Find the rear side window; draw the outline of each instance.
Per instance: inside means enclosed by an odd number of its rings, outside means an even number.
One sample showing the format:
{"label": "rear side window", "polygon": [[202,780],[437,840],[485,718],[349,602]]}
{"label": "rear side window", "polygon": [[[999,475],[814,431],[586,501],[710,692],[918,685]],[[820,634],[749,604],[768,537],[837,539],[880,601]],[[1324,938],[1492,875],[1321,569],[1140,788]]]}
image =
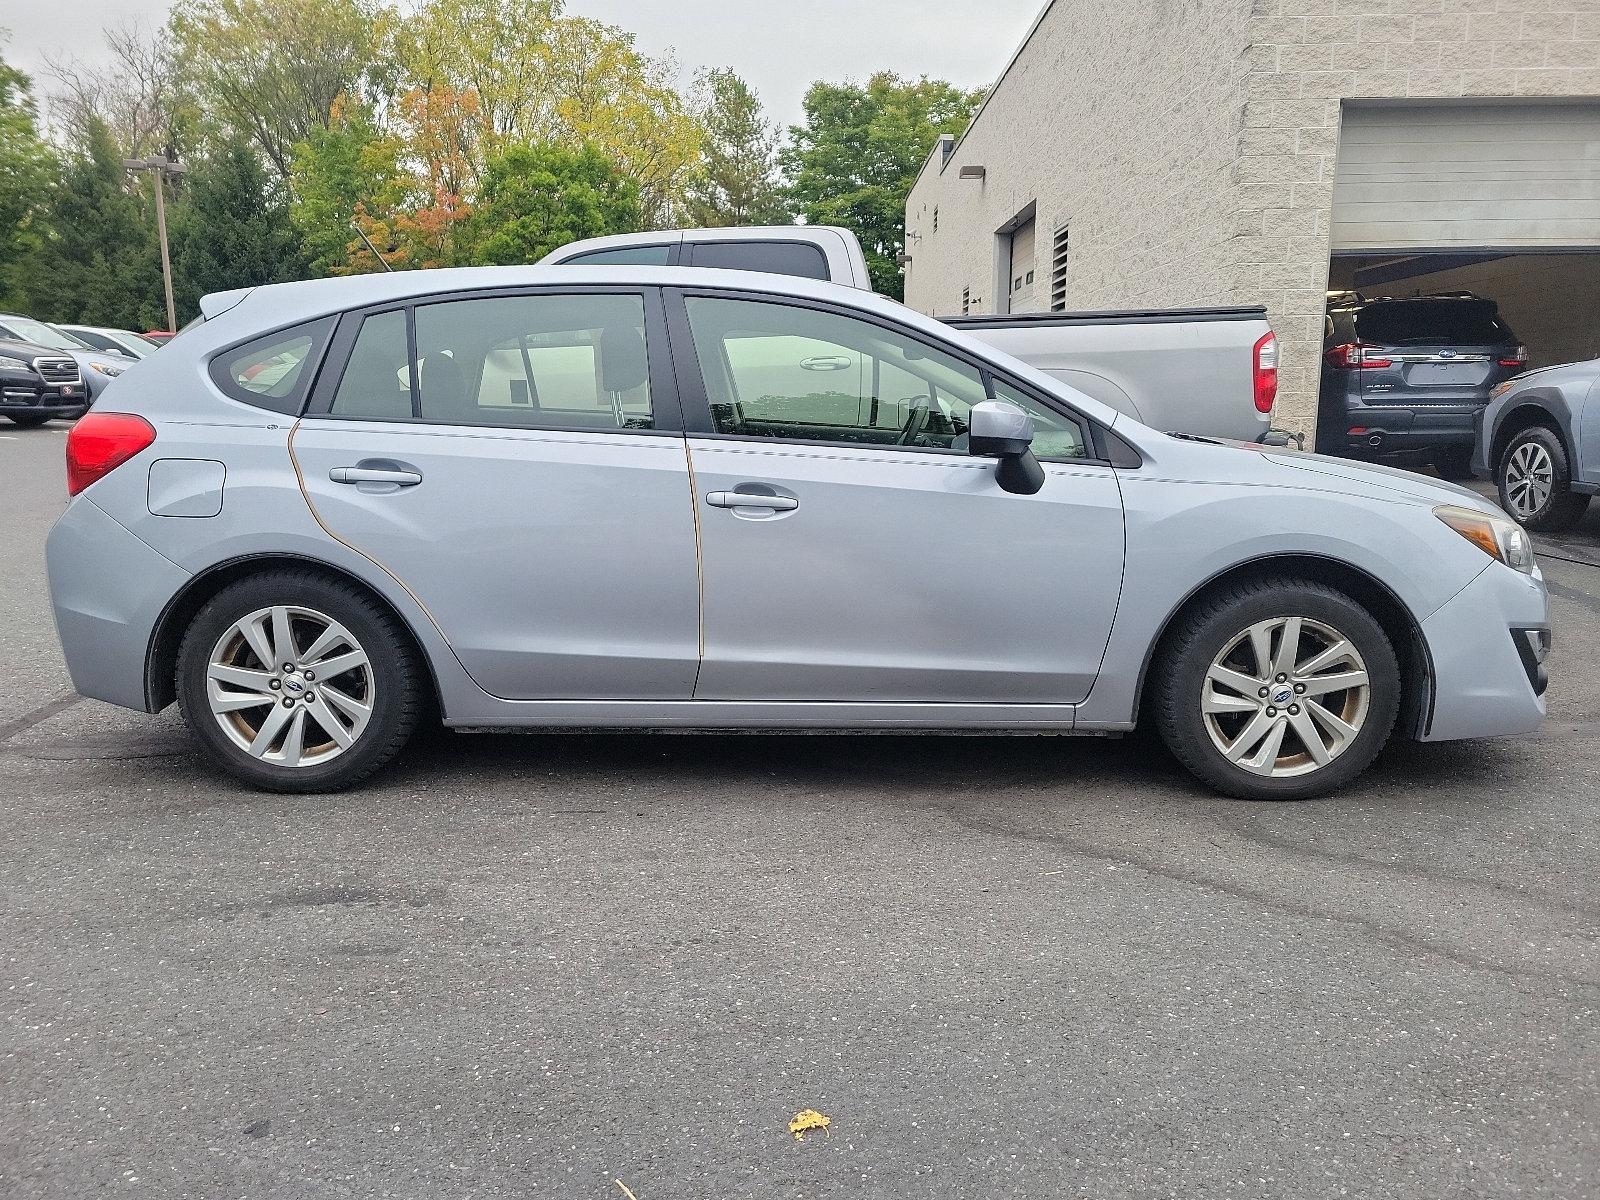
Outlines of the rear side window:
{"label": "rear side window", "polygon": [[657,245],[653,244],[612,248],[587,252],[562,260],[562,265],[633,265],[656,266],[669,264],[671,249],[670,245]]}
{"label": "rear side window", "polygon": [[366,316],[363,320],[348,361],[331,404],[331,416],[386,420],[409,420],[413,415],[412,387],[406,316],[403,309]]}
{"label": "rear side window", "polygon": [[706,242],[692,244],[690,266],[762,272],[825,280],[830,279],[826,259],[820,248],[810,244],[790,241],[748,241]]}
{"label": "rear side window", "polygon": [[1425,299],[1370,304],[1355,315],[1356,332],[1359,341],[1386,346],[1429,345],[1499,345],[1516,342],[1515,336],[1500,318],[1493,302],[1449,299],[1430,300]]}
{"label": "rear side window", "polygon": [[244,403],[288,415],[298,415],[301,411],[314,374],[334,323],[331,317],[272,333],[226,350],[212,359],[209,369],[212,380],[225,395]]}

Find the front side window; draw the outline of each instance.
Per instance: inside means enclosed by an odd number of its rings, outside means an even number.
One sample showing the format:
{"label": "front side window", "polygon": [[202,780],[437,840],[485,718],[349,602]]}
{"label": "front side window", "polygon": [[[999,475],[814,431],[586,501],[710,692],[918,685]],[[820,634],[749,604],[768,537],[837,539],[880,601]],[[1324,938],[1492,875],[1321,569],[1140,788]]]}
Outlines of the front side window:
{"label": "front side window", "polygon": [[427,304],[416,308],[416,344],[421,419],[437,423],[504,425],[531,428],[637,430],[655,428],[649,378],[643,298],[636,294],[577,294],[493,297]]}
{"label": "front side window", "polygon": [[[689,297],[685,303],[715,427],[719,433],[804,441],[830,441],[964,453],[972,406],[992,397],[980,371],[921,342],[871,322],[823,311],[761,301]],[[1085,445],[1080,424],[997,382],[994,396],[1018,404],[1034,417],[1037,454],[1043,457],[1083,457]]]}
{"label": "front side window", "polygon": [[224,393],[239,401],[285,414],[299,414],[314,370],[333,323],[330,317],[263,336],[225,351],[211,361],[211,378]]}

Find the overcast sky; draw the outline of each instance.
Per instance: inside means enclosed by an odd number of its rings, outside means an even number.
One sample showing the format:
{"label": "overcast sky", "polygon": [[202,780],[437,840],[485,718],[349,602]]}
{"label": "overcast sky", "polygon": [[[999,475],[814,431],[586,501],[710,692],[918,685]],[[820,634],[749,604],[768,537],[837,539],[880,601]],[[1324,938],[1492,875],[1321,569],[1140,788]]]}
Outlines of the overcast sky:
{"label": "overcast sky", "polygon": [[[756,88],[771,114],[786,124],[799,120],[804,89],[813,79],[861,79],[878,69],[945,78],[965,87],[986,86],[999,74],[1044,1],[1040,0],[789,0],[569,0],[568,12],[591,16],[636,32],[640,48],[654,56],[673,51],[687,73],[700,66],[731,66]],[[157,25],[166,18],[167,0],[0,0],[0,25],[11,32],[5,58],[37,76],[49,54],[105,61],[97,29],[129,18]]]}

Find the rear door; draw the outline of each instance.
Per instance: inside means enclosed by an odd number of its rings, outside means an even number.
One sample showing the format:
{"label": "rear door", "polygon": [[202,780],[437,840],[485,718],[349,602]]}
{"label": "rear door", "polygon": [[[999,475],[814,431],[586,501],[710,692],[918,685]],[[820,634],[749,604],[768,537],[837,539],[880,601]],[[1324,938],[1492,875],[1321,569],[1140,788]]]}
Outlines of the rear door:
{"label": "rear door", "polygon": [[689,699],[698,660],[698,573],[687,461],[674,385],[666,358],[658,293],[639,289],[577,288],[450,297],[345,317],[309,408],[290,442],[308,500],[329,532],[381,565],[421,601],[473,679],[490,694],[507,699]]}
{"label": "rear door", "polygon": [[1501,360],[1515,358],[1517,341],[1489,300],[1440,297],[1369,303],[1354,315],[1356,337],[1365,349],[1366,366],[1359,371],[1363,402],[1368,405],[1423,406],[1480,406],[1487,403],[1490,388],[1516,372],[1518,364],[1503,365]]}
{"label": "rear door", "polygon": [[[1072,704],[1085,698],[1098,673],[1118,599],[1123,566],[1123,512],[1114,470],[1092,457],[1090,428],[1077,416],[894,323],[836,308],[744,293],[686,293],[673,305],[673,353],[685,398],[702,546],[704,652],[696,699],[733,700]],[[964,452],[971,406],[992,394],[1021,404],[1036,418],[1035,451],[1046,463],[1046,485],[1034,496],[1008,493],[997,484],[995,463]]]}

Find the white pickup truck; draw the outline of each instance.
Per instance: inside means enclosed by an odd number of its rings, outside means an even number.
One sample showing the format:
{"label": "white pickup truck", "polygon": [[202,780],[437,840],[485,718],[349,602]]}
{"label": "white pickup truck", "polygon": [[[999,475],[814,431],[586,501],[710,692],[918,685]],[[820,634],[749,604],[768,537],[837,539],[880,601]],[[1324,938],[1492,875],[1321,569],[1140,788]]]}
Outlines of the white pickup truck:
{"label": "white pickup truck", "polygon": [[[1277,344],[1262,307],[1037,313],[943,317],[946,322],[1156,429],[1252,442],[1284,440],[1280,433],[1268,438],[1277,386]],[[587,239],[561,247],[541,261],[546,264],[678,265],[758,271],[814,278],[870,290],[869,270],[857,239],[849,230],[822,225],[660,231]]]}

